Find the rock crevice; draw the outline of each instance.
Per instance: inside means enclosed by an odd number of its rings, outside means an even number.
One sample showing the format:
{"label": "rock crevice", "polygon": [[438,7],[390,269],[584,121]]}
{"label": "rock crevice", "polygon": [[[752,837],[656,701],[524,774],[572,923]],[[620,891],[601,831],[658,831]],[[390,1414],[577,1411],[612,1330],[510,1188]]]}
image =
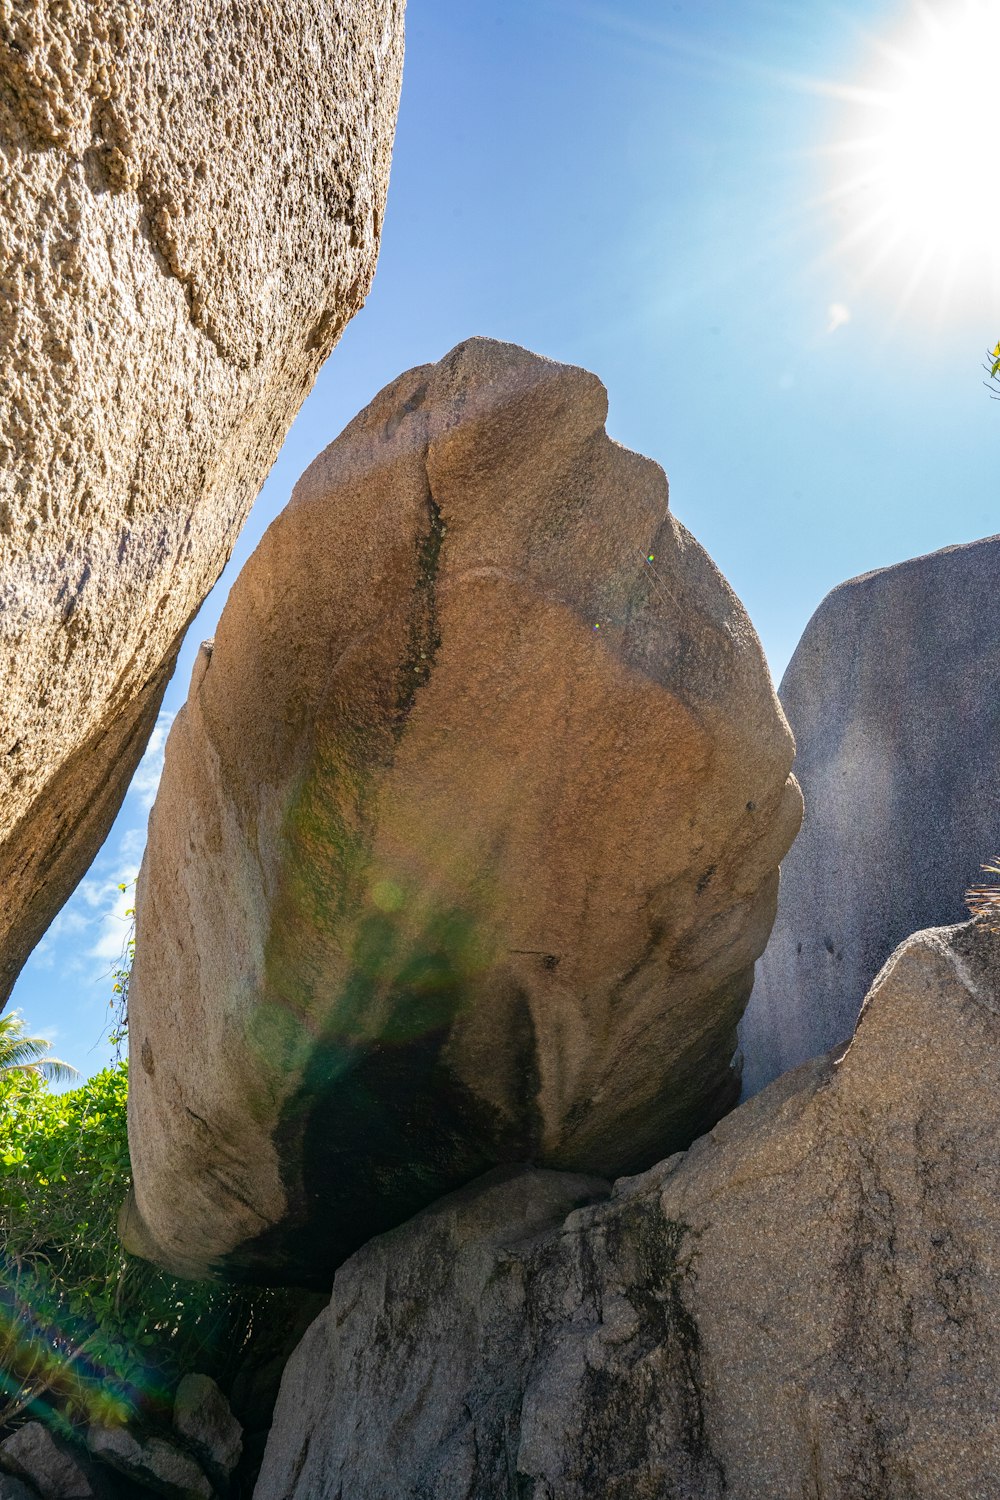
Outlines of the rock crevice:
{"label": "rock crevice", "polygon": [[968,925],[917,934],[896,953],[872,991],[851,1048],[805,1065],[730,1115],[689,1150],[608,1191],[598,1183],[528,1169],[487,1177],[363,1248],[336,1275],[332,1299],[286,1367],[256,1500],[327,1500],[360,1493],[372,1500],[521,1500],[525,1495],[555,1500],[754,1499],[805,1494],[817,1500],[988,1500],[1000,1489],[1000,1451],[990,1393],[1000,1377],[1000,1130],[993,1105],[1000,1082],[1000,1023],[962,978],[972,964],[992,995],[1000,993],[1000,938]]}

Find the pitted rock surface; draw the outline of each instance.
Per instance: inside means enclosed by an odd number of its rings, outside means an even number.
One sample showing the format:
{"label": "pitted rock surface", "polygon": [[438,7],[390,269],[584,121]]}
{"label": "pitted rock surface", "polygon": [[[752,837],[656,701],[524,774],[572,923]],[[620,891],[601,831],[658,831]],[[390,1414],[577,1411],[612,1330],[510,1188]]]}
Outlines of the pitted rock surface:
{"label": "pitted rock surface", "polygon": [[206,0],[198,5],[27,1],[0,13],[0,685],[0,1005],[27,955],[100,847],[144,747],[185,627],[221,570],[260,484],[323,359],[366,296],[379,243],[401,69],[403,0],[349,0],[332,8],[291,0]]}
{"label": "pitted rock surface", "polygon": [[741,1028],[745,1092],[752,1095],[779,1074],[851,1036],[862,999],[883,964],[904,937],[918,929],[966,919],[965,891],[981,879],[980,866],[1000,851],[1000,770],[997,687],[1000,676],[1000,625],[994,603],[1000,570],[1000,536],[911,560],[846,582],[827,596],[809,623],[778,690],[797,743],[795,770],[807,804],[802,831],[783,863],[777,917]]}
{"label": "pitted rock surface", "polygon": [[210,1474],[228,1478],[240,1460],[243,1444],[242,1427],[234,1416],[228,1401],[213,1379],[202,1374],[188,1373],[181,1378],[174,1396],[173,1423],[175,1429],[191,1448]]}
{"label": "pitted rock surface", "polygon": [[774,914],[777,864],[797,829],[801,799],[789,772],[792,748],[758,641],[740,604],[698,544],[670,515],[663,471],[606,437],[606,393],[594,375],[480,338],[395,381],[310,468],[237,582],[170,738],[138,895],[137,959],[130,998],[130,1128],[136,1197],[122,1223],[128,1244],[186,1275],[212,1270],[321,1284],[356,1245],[493,1165],[516,1160],[604,1174],[649,1165],[711,1124],[735,1100],[734,1031]]}
{"label": "pitted rock surface", "polygon": [[111,1469],[123,1475],[142,1493],[159,1495],[165,1500],[216,1500],[216,1490],[192,1455],[159,1435],[138,1436],[124,1427],[108,1428],[93,1426],[88,1429],[87,1440],[91,1453]]}
{"label": "pitted rock surface", "polygon": [[995,1404],[1000,1364],[1000,938],[967,926],[919,933],[898,950],[871,991],[850,1049],[803,1066],[734,1112],[689,1151],[616,1186],[608,1200],[564,1212],[599,1185],[539,1171],[487,1177],[363,1248],[337,1273],[330,1305],[313,1324],[286,1370],[256,1494],[257,1500],[419,1500],[594,1500],[743,1500],[806,1495],[821,1500],[992,1500],[1000,1491],[1000,1449]]}
{"label": "pitted rock surface", "polygon": [[125,1492],[115,1482],[116,1476],[109,1474],[91,1461],[85,1451],[54,1435],[42,1422],[34,1420],[18,1428],[0,1444],[0,1481],[0,1500],[23,1500],[27,1497],[37,1497],[41,1500],[126,1500]]}

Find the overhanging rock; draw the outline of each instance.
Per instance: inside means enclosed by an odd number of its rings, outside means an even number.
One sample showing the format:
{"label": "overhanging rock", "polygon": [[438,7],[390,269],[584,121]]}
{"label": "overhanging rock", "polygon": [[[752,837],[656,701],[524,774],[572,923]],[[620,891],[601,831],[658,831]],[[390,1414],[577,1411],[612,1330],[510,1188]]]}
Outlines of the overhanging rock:
{"label": "overhanging rock", "polygon": [[226,563],[243,520],[318,369],[368,291],[379,245],[402,63],[403,0],[340,0],[336,6],[286,0],[242,4],[203,0],[195,7],[135,0],[25,0],[0,12],[0,574],[0,1008],[23,963],[100,848],[146,744],[185,628]]}
{"label": "overhanging rock", "polygon": [[135,1186],[126,1242],[183,1274],[229,1273],[321,1283],[355,1246],[495,1163],[521,1161],[608,1174],[646,1166],[706,1128],[735,1100],[734,1035],[773,916],[778,864],[798,825],[801,798],[789,774],[792,746],[756,636],[740,604],[701,548],[669,513],[663,471],[607,439],[605,391],[595,376],[489,340],[473,340],[388,386],[311,467],[238,580],[170,738],[138,894],[137,958],[130,1001],[130,1136]]}

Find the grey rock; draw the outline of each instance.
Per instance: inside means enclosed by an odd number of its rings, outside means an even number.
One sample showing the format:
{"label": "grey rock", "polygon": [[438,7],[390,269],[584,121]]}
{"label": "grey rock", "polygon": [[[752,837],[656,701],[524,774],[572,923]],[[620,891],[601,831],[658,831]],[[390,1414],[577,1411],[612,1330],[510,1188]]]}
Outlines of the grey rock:
{"label": "grey rock", "polygon": [[0,349],[4,380],[0,412],[0,1008],[25,958],[102,844],[150,733],[186,627],[227,560],[239,528],[323,360],[367,294],[378,251],[402,61],[403,0],[339,0],[336,6],[281,0],[249,4],[203,0],[182,10],[164,0],[19,0],[0,9]]}
{"label": "grey rock", "polygon": [[850,1037],[864,994],[898,943],[919,928],[965,919],[964,891],[978,880],[981,864],[1000,851],[1000,612],[1000,536],[912,560],[847,582],[828,595],[809,623],[778,690],[797,743],[795,770],[807,804],[803,828],[783,863],[777,916],[740,1029],[746,1095],[751,1095],[780,1073]]}
{"label": "grey rock", "polygon": [[[437,1500],[484,1494],[483,1484],[498,1482],[503,1465],[503,1435],[521,1397],[531,1357],[526,1325],[529,1267],[548,1252],[549,1238],[572,1209],[610,1193],[604,1180],[538,1170],[496,1170],[475,1184],[446,1197],[411,1223],[370,1243],[337,1272],[331,1302],[308,1331],[286,1368],[254,1500],[277,1500],[277,1496],[333,1496],[342,1482],[345,1494],[403,1497],[422,1481]],[[480,1427],[463,1420],[464,1403],[484,1418]],[[489,1445],[474,1459],[475,1439],[481,1430]]]}
{"label": "grey rock", "polygon": [[607,438],[607,394],[594,375],[488,339],[474,339],[391,384],[312,465],[231,590],[212,649],[204,652],[169,740],[138,891],[137,957],[130,992],[130,1135],[135,1195],[121,1223],[126,1245],[185,1276],[227,1273],[329,1287],[334,1268],[361,1243],[497,1163],[520,1161],[605,1175],[647,1166],[704,1129],[736,1100],[735,1031],[774,913],[778,863],[798,827],[802,802],[789,770],[792,746],[752,624],[710,559],[670,513],[663,470]]}
{"label": "grey rock", "polygon": [[282,1294],[282,1315],[280,1319],[269,1316],[262,1325],[256,1322],[250,1347],[244,1351],[229,1390],[230,1405],[243,1427],[243,1450],[233,1481],[239,1495],[246,1497],[259,1471],[285,1366],[309,1327],[329,1300],[329,1286],[325,1292],[296,1290]]}
{"label": "grey rock", "polygon": [[19,1428],[0,1445],[0,1467],[34,1487],[43,1500],[108,1500],[112,1493],[112,1482],[89,1461],[87,1456],[56,1437],[41,1422],[29,1422]]}
{"label": "grey rock", "polygon": [[38,1491],[21,1480],[9,1474],[0,1473],[0,1500],[41,1500]]}
{"label": "grey rock", "polygon": [[730,1115],[691,1148],[558,1221],[570,1198],[588,1186],[538,1172],[481,1181],[358,1252],[335,1278],[332,1298],[287,1367],[254,1500],[543,1500],[748,1500],[808,1496],[824,1500],[993,1500],[1000,1491],[1000,1440],[995,1411],[1000,1355],[1000,938],[967,926],[919,933],[900,948],[872,988],[850,1049],[806,1064]]}
{"label": "grey rock", "polygon": [[87,1441],[92,1454],[139,1486],[168,1500],[213,1500],[214,1490],[208,1478],[193,1457],[165,1439],[155,1436],[140,1438],[126,1428],[105,1428],[94,1425],[88,1430]]}
{"label": "grey rock", "polygon": [[201,1374],[188,1374],[181,1379],[175,1394],[173,1413],[173,1423],[176,1430],[209,1469],[227,1476],[235,1469],[242,1453],[242,1427],[233,1414],[226,1398],[211,1378]]}

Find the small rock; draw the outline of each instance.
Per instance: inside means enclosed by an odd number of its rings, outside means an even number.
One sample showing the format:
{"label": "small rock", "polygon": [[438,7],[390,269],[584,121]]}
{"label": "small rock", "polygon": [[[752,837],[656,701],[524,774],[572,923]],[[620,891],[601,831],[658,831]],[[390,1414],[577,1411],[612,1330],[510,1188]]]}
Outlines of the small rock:
{"label": "small rock", "polygon": [[[59,1440],[40,1422],[29,1422],[18,1429],[0,1445],[0,1466],[17,1479],[3,1478],[3,1485],[17,1485],[17,1480],[28,1481],[45,1500],[105,1500],[111,1493],[102,1476],[96,1472],[84,1454],[79,1454],[69,1445]],[[31,1494],[22,1487],[0,1488],[1,1500],[23,1500],[23,1494]]]}
{"label": "small rock", "polygon": [[11,1475],[5,1474],[0,1474],[0,1500],[39,1500],[38,1493],[21,1480]]}
{"label": "small rock", "polygon": [[235,1469],[242,1452],[242,1427],[233,1415],[228,1402],[214,1381],[206,1375],[188,1374],[180,1380],[175,1397],[173,1417],[174,1427],[212,1471],[217,1470],[227,1477]]}
{"label": "small rock", "polygon": [[163,1496],[168,1500],[213,1500],[214,1490],[205,1474],[193,1458],[164,1439],[153,1437],[141,1440],[124,1428],[111,1429],[94,1426],[88,1431],[88,1445],[94,1455],[151,1492]]}

